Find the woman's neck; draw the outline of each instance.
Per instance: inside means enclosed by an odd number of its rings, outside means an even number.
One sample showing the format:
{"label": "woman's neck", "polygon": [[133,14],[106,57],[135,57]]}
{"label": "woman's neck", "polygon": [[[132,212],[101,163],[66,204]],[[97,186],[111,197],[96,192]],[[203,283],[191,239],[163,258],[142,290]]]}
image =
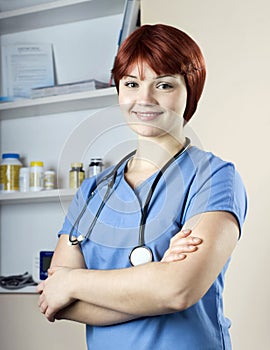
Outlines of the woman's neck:
{"label": "woman's neck", "polygon": [[138,171],[141,167],[145,170],[149,170],[153,169],[153,171],[160,170],[165,163],[184,147],[185,143],[185,136],[181,140],[177,140],[174,138],[167,139],[166,141],[162,142],[164,140],[153,140],[148,138],[144,139],[142,138],[138,140],[137,150],[132,161],[132,166],[137,168]]}
{"label": "woman's neck", "polygon": [[135,188],[143,182],[153,174],[158,171],[179,151],[185,147],[185,139],[184,136],[180,143],[180,141],[172,140],[164,142],[158,142],[148,139],[139,139],[137,150],[133,158],[130,159],[127,165],[125,173],[125,178],[126,180],[132,188]]}

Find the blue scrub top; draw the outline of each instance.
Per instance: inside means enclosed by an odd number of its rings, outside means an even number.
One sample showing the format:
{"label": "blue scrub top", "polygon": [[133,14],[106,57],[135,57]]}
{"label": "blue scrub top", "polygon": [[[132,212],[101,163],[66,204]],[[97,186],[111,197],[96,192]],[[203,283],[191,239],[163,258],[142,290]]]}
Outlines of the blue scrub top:
{"label": "blue scrub top", "polygon": [[[193,146],[181,155],[163,174],[153,194],[148,210],[145,233],[145,242],[152,250],[155,261],[160,261],[169,245],[171,237],[175,235],[190,218],[201,213],[212,211],[227,211],[233,214],[238,221],[240,233],[246,215],[247,203],[246,193],[241,179],[233,164],[222,160],[211,153],[203,151]],[[231,349],[229,331],[230,323],[223,313],[222,295],[224,282],[224,275],[228,265],[228,261],[217,279],[199,302],[184,311],[166,315],[142,318],[117,325],[101,327],[95,327],[87,325],[87,338],[88,348],[92,350],[108,350],[112,349],[147,350],[153,349],[158,350],[176,349],[183,350],[212,350]],[[114,187],[98,219],[89,239],[80,246],[88,269],[113,269],[130,267],[129,256],[131,250],[138,245],[139,228],[143,207],[150,188],[157,174],[153,175],[134,189],[130,188],[124,177],[126,161],[118,170]],[[72,201],[62,229],[58,234],[68,234],[81,211],[90,193],[94,190],[94,194],[78,226],[74,230],[73,235],[86,234],[91,223],[94,218],[107,189],[107,180],[95,189],[96,177],[85,180]],[[99,175],[99,179],[108,174],[111,169],[107,169]]]}

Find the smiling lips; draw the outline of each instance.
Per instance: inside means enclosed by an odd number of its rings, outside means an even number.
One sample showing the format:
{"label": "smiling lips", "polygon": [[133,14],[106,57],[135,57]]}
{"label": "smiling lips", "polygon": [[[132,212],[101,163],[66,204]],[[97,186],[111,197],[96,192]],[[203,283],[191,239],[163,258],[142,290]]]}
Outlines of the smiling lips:
{"label": "smiling lips", "polygon": [[131,113],[135,114],[138,119],[142,121],[151,121],[159,117],[163,112],[152,112],[154,111],[150,112],[148,111],[146,112],[134,111]]}

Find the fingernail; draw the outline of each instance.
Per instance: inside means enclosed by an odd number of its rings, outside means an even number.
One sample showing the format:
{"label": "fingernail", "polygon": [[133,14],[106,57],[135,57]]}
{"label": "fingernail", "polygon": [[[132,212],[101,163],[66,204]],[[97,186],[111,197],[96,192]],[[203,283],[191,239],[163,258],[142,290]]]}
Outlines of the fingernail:
{"label": "fingernail", "polygon": [[202,240],[199,238],[195,237],[191,240],[195,243],[200,243]]}
{"label": "fingernail", "polygon": [[184,229],[181,231],[185,234],[190,233],[192,231],[189,229]]}

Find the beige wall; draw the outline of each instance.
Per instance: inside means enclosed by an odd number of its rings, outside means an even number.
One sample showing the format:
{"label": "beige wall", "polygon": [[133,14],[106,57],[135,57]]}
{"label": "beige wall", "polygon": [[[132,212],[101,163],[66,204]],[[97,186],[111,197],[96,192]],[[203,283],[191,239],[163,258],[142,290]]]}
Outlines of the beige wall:
{"label": "beige wall", "polygon": [[0,316],[1,320],[0,331],[0,349],[5,350],[86,350],[85,339],[84,325],[67,321],[58,321],[54,323],[49,323],[40,313],[37,306],[38,299],[38,295],[32,295],[22,294],[16,295],[0,294]]}
{"label": "beige wall", "polygon": [[225,294],[226,315],[233,320],[231,331],[235,350],[270,350],[269,326],[270,322],[270,285],[269,276],[270,256],[269,251],[270,243],[269,224],[268,220],[270,213],[270,159],[269,155],[270,123],[270,110],[269,106],[270,94],[269,84],[270,72],[270,22],[269,17],[270,9],[269,0],[229,0],[225,1],[207,0],[142,0],[143,5],[142,18],[143,23],[156,23],[160,22],[174,25],[185,31],[195,38],[203,50],[208,65],[208,77],[203,97],[196,115],[190,124],[205,148],[235,163],[245,182],[249,199],[249,210],[242,237],[234,254],[228,275]]}

